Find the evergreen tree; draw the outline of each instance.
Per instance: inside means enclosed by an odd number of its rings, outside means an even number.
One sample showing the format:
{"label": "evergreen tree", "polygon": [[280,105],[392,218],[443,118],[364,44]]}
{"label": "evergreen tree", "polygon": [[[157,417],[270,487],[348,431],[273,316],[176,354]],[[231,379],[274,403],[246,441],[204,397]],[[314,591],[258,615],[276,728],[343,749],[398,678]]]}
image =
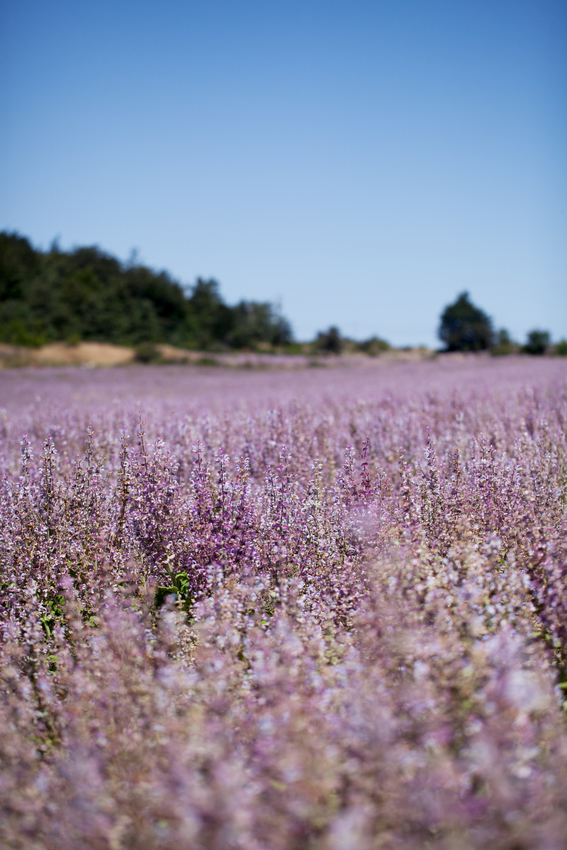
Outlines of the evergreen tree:
{"label": "evergreen tree", "polygon": [[478,351],[490,348],[493,340],[493,330],[491,321],[487,314],[470,301],[468,292],[462,292],[454,303],[446,307],[441,317],[438,336],[445,345],[447,351]]}

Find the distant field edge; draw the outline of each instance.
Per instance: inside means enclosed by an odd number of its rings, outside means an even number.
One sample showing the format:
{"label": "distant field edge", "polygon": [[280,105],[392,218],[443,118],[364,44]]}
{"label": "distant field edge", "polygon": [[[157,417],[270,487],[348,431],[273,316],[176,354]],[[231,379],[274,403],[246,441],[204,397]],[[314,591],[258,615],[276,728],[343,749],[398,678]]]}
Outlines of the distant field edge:
{"label": "distant field edge", "polygon": [[434,350],[422,347],[411,349],[392,349],[374,356],[363,354],[323,355],[265,353],[250,351],[226,352],[209,352],[181,349],[165,344],[148,344],[134,348],[100,342],[87,342],[73,343],[57,342],[37,348],[31,348],[0,343],[0,369],[31,367],[53,367],[72,366],[88,368],[107,368],[132,364],[163,365],[222,366],[226,367],[287,369],[347,365],[369,365],[373,363],[416,362],[433,359],[439,355]]}

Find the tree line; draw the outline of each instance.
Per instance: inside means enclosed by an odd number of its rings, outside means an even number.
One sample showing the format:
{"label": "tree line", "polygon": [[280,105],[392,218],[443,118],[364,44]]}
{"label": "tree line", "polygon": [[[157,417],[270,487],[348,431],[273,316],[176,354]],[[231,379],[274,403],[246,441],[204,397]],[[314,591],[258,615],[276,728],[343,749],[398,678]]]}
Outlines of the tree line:
{"label": "tree line", "polygon": [[550,333],[546,330],[534,329],[528,333],[524,345],[514,341],[506,329],[495,330],[491,319],[485,312],[471,302],[469,294],[465,291],[458,296],[455,302],[447,306],[442,313],[437,334],[448,352],[490,350],[492,354],[503,355],[521,352],[536,355],[541,355],[551,352],[562,355],[567,355],[567,340],[561,340],[553,346]]}
{"label": "tree line", "polygon": [[[320,354],[362,353],[377,355],[391,348],[387,341],[375,336],[361,342],[343,337],[335,325],[319,333],[309,345],[294,344],[291,324],[272,303],[243,300],[232,306],[225,303],[217,280],[200,278],[191,286],[182,285],[165,271],[158,272],[134,261],[124,263],[96,246],[80,247],[64,252],[55,242],[47,252],[34,248],[27,237],[3,230],[0,234],[0,342],[26,346],[38,346],[57,341],[96,341],[138,347],[141,359],[151,359],[154,346],[161,343],[202,351],[228,349],[305,350]],[[494,354],[508,354],[518,352],[567,354],[567,341],[563,340],[552,346],[549,331],[532,329],[523,345],[514,341],[506,329],[495,330],[491,318],[471,301],[468,292],[463,292],[442,313],[437,334],[447,351],[490,351]]]}
{"label": "tree line", "polygon": [[63,251],[55,243],[47,252],[35,249],[27,238],[4,230],[0,235],[0,341],[16,345],[37,346],[56,341],[101,341],[130,346],[145,346],[162,343],[202,350],[285,346],[293,341],[291,325],[272,303],[242,300],[232,307],[224,302],[217,281],[198,279],[193,286],[183,286],[165,271],[157,272],[139,263],[124,263],[95,246]]}
{"label": "tree line", "polygon": [[[552,344],[551,334],[546,330],[534,329],[527,333],[525,342],[521,344],[513,339],[507,329],[503,328],[496,330],[490,317],[483,310],[472,303],[469,293],[465,291],[460,294],[453,303],[446,306],[441,315],[438,330],[438,336],[444,347],[441,351],[450,352],[471,352],[488,351],[495,356],[519,353],[538,355],[549,354],[567,355],[567,340],[564,339]],[[376,355],[390,349],[390,345],[384,340],[378,337],[373,337],[360,343],[343,337],[336,326],[332,326],[327,331],[318,333],[312,345],[313,350],[320,353],[337,354],[356,351]]]}

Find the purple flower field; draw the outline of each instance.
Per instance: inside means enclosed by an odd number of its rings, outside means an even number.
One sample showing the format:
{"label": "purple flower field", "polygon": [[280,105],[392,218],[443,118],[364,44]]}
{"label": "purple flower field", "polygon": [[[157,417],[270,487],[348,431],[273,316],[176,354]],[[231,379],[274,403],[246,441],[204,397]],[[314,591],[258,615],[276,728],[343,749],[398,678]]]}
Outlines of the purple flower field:
{"label": "purple flower field", "polygon": [[467,358],[288,371],[184,367],[128,367],[111,370],[31,369],[0,372],[0,846],[25,850],[413,850],[426,847],[447,850],[565,850],[567,833],[567,364],[563,358]]}

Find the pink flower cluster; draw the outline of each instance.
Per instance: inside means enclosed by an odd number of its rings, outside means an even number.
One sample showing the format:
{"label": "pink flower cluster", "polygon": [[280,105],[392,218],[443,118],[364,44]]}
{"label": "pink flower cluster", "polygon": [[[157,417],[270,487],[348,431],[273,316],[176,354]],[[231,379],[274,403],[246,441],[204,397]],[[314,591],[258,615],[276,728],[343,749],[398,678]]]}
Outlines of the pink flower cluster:
{"label": "pink flower cluster", "polygon": [[[305,393],[314,371],[285,376],[288,392],[278,405],[268,401],[274,375],[235,375],[225,404],[180,394],[162,398],[139,385],[138,399],[108,402],[93,390],[90,400],[56,399],[58,372],[42,380],[42,402],[8,401],[0,427],[0,845],[23,850],[379,850],[398,848],[562,850],[567,834],[567,380],[555,365],[541,365],[536,386],[528,359],[508,366],[481,361],[477,386],[470,376],[471,364],[447,368],[425,363],[388,388],[368,369],[325,372],[325,392]],[[109,394],[124,374],[104,372]],[[160,377],[158,368],[135,375]]]}

